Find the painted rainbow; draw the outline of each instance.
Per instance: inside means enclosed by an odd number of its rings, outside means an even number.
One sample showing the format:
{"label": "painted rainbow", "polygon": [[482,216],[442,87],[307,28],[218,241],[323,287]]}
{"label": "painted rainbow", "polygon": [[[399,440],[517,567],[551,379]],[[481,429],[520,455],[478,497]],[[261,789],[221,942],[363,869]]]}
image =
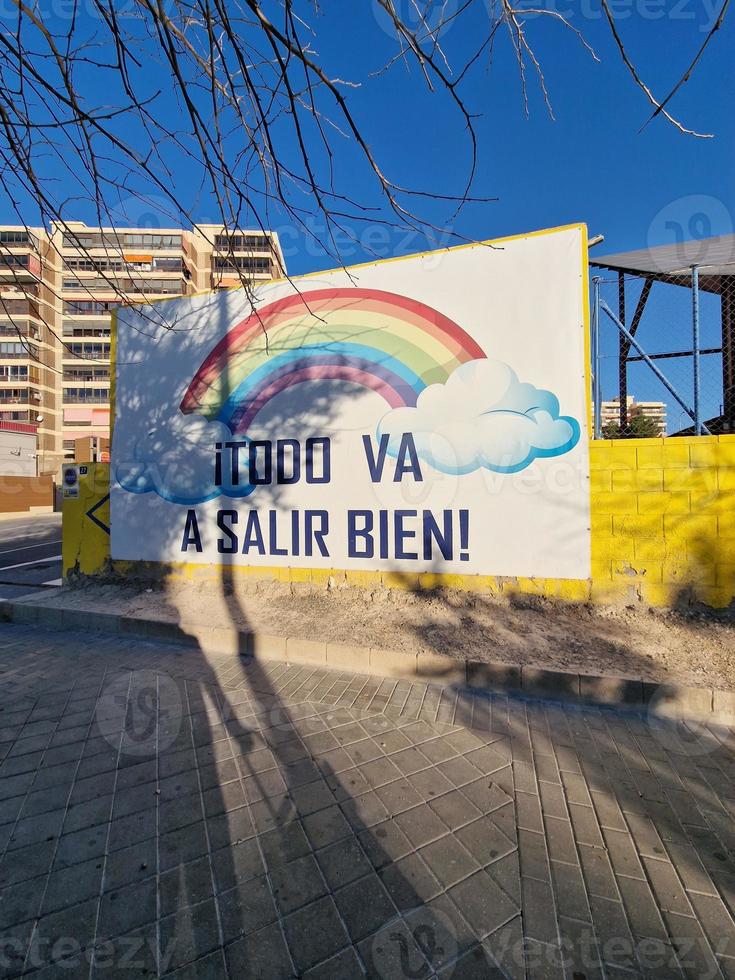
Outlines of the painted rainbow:
{"label": "painted rainbow", "polygon": [[350,287],[321,289],[294,294],[263,307],[232,328],[207,356],[189,386],[179,408],[184,415],[194,413],[226,423],[233,433],[245,433],[264,406],[279,393],[295,385],[314,380],[345,380],[378,392],[391,407],[415,406],[419,394],[428,384],[444,383],[458,366],[470,360],[483,358],[487,355],[461,327],[438,311],[411,298],[384,291]]}

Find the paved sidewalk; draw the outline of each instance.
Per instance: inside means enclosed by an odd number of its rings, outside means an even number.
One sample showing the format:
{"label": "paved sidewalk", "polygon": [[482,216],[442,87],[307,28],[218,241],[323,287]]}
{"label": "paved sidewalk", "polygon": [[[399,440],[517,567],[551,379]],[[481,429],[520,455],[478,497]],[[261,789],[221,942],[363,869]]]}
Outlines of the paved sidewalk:
{"label": "paved sidewalk", "polygon": [[45,977],[330,978],[521,977],[610,978],[735,977],[735,910],[734,755],[730,732],[688,729],[599,709],[585,709],[282,664],[259,665],[228,657],[212,659],[191,648],[2,624],[0,635],[0,975]]}

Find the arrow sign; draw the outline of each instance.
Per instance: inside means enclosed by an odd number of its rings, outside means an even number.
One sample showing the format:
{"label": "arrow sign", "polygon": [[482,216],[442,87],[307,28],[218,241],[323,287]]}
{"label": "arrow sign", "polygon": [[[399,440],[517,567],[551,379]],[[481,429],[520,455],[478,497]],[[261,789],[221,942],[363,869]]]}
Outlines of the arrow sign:
{"label": "arrow sign", "polygon": [[108,535],[110,534],[110,528],[97,517],[95,516],[95,512],[107,502],[110,498],[110,494],[108,493],[91,507],[86,513],[86,516],[91,520]]}

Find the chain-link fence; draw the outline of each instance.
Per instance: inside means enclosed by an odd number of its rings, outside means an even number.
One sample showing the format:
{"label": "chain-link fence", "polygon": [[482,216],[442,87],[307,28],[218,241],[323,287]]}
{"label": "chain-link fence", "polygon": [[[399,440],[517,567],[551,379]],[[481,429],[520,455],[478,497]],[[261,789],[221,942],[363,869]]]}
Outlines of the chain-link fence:
{"label": "chain-link fence", "polygon": [[678,272],[634,273],[601,268],[592,270],[592,363],[595,434],[597,438],[647,437],[735,432],[735,264],[728,266],[694,266]]}

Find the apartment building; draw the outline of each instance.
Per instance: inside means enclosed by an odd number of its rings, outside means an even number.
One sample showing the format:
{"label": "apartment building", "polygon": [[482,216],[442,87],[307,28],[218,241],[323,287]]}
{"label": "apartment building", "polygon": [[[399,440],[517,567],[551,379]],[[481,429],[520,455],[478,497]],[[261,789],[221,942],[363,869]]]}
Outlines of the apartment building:
{"label": "apartment building", "polygon": [[53,287],[44,274],[48,262],[49,240],[40,232],[18,227],[0,227],[0,421],[35,425],[38,437],[36,452],[38,473],[57,468],[61,451],[63,417],[60,376],[60,346],[49,323],[54,304]]}
{"label": "apartment building", "polygon": [[[650,418],[655,422],[660,435],[665,436],[667,431],[666,404],[661,402],[653,401],[638,401],[630,394],[627,398],[627,416],[629,420],[639,416]],[[601,426],[612,425],[619,423],[620,417],[620,402],[618,398],[601,402]]]}
{"label": "apartment building", "polygon": [[283,276],[285,265],[277,235],[271,231],[229,230],[220,225],[203,224],[192,230],[108,227],[88,227],[83,222],[70,221],[50,231],[19,226],[0,226],[0,421],[32,423],[38,426],[38,472],[56,472],[64,459],[73,457],[75,439],[105,440],[110,436],[110,321],[112,308],[125,302],[147,301],[239,285],[244,280],[256,284]]}

